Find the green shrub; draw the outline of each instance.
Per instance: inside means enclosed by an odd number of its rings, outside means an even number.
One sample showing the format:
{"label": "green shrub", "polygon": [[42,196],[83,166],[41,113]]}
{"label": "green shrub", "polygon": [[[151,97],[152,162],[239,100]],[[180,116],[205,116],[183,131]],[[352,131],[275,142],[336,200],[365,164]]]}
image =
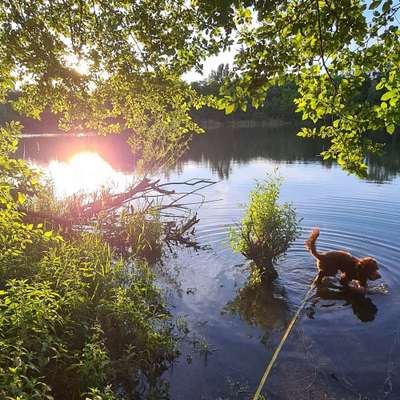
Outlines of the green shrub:
{"label": "green shrub", "polygon": [[274,267],[274,263],[285,254],[291,244],[299,235],[299,221],[297,218],[295,210],[289,203],[280,204],[278,203],[282,181],[282,178],[276,176],[270,175],[265,182],[258,182],[256,188],[250,194],[250,201],[240,226],[238,230],[231,229],[230,234],[230,240],[233,251],[242,253],[247,258],[254,261],[256,269],[266,278],[272,279],[276,277],[277,273]]}

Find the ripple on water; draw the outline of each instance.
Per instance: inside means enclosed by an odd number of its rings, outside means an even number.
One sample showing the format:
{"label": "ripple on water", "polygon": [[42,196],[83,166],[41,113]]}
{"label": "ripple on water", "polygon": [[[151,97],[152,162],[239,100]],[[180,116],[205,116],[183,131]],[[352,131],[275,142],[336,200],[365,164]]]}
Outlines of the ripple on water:
{"label": "ripple on water", "polygon": [[[338,210],[334,205],[325,206],[328,219],[319,212],[312,214],[312,218],[322,220],[324,224],[319,224],[321,228],[321,233],[317,243],[318,247],[321,251],[334,250],[346,250],[359,257],[369,255],[377,258],[385,275],[387,273],[397,279],[399,278],[399,272],[395,264],[398,256],[398,245],[395,240],[393,228],[397,229],[396,216],[391,215],[388,210],[380,217],[376,217],[377,213],[374,208],[375,202],[371,201],[367,202],[371,207],[362,218],[357,213],[358,222],[354,222],[354,208],[359,210],[355,199],[348,203],[353,207],[350,211],[346,206]],[[200,242],[210,245],[217,255],[229,255],[230,251],[228,233],[231,228],[237,228],[238,212],[244,212],[238,208],[232,207],[226,214],[213,216],[209,214],[203,219],[197,230],[197,237]],[[308,218],[308,213],[316,208],[311,205],[307,211],[304,207],[298,208],[304,218],[301,236],[292,246],[289,251],[290,257],[304,257],[307,253],[304,247],[304,243],[315,224],[304,223]],[[388,209],[385,204],[379,203],[382,209]],[[363,229],[359,229],[359,223],[364,224]],[[371,214],[373,209],[376,214]],[[331,219],[335,224],[330,224]]]}
{"label": "ripple on water", "polygon": [[[254,178],[262,179],[270,164],[260,158],[253,163],[233,167],[229,179],[209,189],[207,196],[220,201],[205,205],[199,211],[200,222],[196,230],[198,239],[201,244],[210,246],[211,250],[199,253],[194,264],[190,262],[190,268],[183,268],[183,282],[199,288],[195,295],[183,297],[177,309],[189,315],[191,319],[209,321],[202,332],[214,347],[218,347],[218,355],[211,356],[206,367],[197,366],[197,371],[208,383],[219,376],[217,387],[229,372],[247,380],[254,387],[286,324],[300,304],[316,272],[315,261],[303,246],[313,226],[322,229],[317,244],[319,250],[346,250],[359,257],[369,255],[375,257],[379,262],[384,282],[377,283],[377,291],[366,304],[349,301],[333,292],[333,297],[319,298],[314,292],[306,307],[299,329],[312,346],[314,358],[311,368],[318,364],[326,375],[348,373],[347,364],[352,365],[360,358],[366,366],[371,358],[376,362],[376,369],[384,372],[384,360],[388,350],[384,344],[390,342],[397,316],[395,309],[400,302],[398,294],[400,279],[397,261],[399,257],[398,247],[400,207],[400,183],[383,186],[362,182],[333,170],[327,171],[316,165],[290,165],[282,172],[287,178],[282,189],[282,201],[292,201],[302,221],[301,235],[278,265],[280,275],[271,294],[268,289],[257,291],[249,287],[245,268],[237,268],[237,264],[246,264],[241,254],[234,254],[229,245],[228,230],[236,227],[243,215],[250,190],[254,189]],[[298,343],[299,333],[295,331],[280,357],[287,370],[295,370],[304,354]],[[190,396],[191,390],[184,391],[180,383],[188,368],[175,369],[171,382],[176,393]],[[360,365],[356,374],[349,375],[360,388],[364,377],[370,378],[367,368]],[[282,392],[282,370],[276,370],[278,392]],[[371,357],[370,340],[379,342]],[[371,392],[379,382],[371,378]],[[237,357],[239,348],[244,350]],[[366,321],[368,326],[359,322]]]}

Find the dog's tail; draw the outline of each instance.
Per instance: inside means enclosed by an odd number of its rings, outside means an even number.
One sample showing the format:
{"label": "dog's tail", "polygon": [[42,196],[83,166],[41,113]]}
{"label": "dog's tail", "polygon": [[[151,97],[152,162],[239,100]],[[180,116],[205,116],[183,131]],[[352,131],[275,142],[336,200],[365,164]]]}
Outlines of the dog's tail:
{"label": "dog's tail", "polygon": [[320,233],[320,229],[318,228],[313,228],[313,229],[310,234],[308,239],[305,243],[305,246],[314,257],[319,258],[319,254],[316,249],[316,241]]}

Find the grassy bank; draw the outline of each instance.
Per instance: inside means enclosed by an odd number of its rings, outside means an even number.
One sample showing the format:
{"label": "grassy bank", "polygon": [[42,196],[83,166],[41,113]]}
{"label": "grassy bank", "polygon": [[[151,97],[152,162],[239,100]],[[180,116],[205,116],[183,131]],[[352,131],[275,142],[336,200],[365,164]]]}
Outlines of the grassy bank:
{"label": "grassy bank", "polygon": [[[0,397],[6,399],[116,399],[117,393],[125,398],[149,398],[165,389],[160,376],[177,354],[173,321],[154,281],[154,276],[145,256],[152,241],[158,241],[154,229],[152,238],[135,235],[135,240],[130,240],[129,252],[122,252],[110,243],[104,235],[99,224],[93,224],[90,229],[68,231],[37,221],[31,222],[23,209],[29,208],[50,189],[40,184],[40,177],[21,160],[11,159],[17,145],[16,133],[17,127],[13,125],[11,132],[1,130],[0,141],[0,299]],[[138,226],[137,220],[126,225]]]}

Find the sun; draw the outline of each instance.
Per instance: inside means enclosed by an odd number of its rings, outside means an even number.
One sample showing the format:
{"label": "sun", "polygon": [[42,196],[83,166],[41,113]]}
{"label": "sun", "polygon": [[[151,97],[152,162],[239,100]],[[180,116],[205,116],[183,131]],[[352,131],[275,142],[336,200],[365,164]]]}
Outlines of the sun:
{"label": "sun", "polygon": [[80,58],[74,54],[71,54],[66,57],[66,64],[68,67],[73,69],[81,75],[86,75],[88,74],[90,69],[90,65],[87,59],[83,58]]}

